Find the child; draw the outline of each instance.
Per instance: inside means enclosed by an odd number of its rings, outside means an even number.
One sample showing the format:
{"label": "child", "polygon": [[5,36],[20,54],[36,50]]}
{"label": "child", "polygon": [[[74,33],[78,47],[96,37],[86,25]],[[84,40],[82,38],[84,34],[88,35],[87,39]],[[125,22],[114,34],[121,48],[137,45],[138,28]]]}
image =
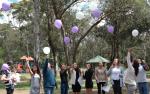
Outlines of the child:
{"label": "child", "polygon": [[14,84],[16,81],[16,79],[15,78],[11,76],[11,72],[8,64],[4,63],[6,64],[3,64],[1,69],[2,73],[1,81],[2,80],[4,82],[6,89],[7,94],[13,94],[14,90]]}
{"label": "child", "polygon": [[31,77],[31,85],[30,94],[40,94],[40,71],[38,65],[34,65],[32,69],[30,68],[29,61],[27,61],[27,66],[29,69],[29,70]]}

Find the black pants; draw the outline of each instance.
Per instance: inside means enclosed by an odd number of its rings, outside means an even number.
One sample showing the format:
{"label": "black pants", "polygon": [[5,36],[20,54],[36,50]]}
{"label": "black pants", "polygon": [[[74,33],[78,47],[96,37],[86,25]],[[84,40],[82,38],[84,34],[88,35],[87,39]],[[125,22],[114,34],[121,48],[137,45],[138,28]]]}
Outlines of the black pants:
{"label": "black pants", "polygon": [[97,83],[98,90],[98,94],[105,94],[105,91],[102,90],[102,87],[105,86],[106,82],[101,82]]}
{"label": "black pants", "polygon": [[10,88],[6,88],[6,90],[7,94],[13,94],[14,90],[15,89]]}
{"label": "black pants", "polygon": [[120,80],[113,80],[114,83],[113,88],[114,94],[122,94],[122,90],[120,89],[122,89],[120,85]]}

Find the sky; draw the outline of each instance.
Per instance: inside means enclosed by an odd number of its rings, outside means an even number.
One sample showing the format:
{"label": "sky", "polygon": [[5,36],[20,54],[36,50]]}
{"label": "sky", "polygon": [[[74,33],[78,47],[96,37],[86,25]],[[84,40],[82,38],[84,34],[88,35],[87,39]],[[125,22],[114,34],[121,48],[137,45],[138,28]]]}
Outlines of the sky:
{"label": "sky", "polygon": [[[90,14],[89,9],[91,12],[92,9],[97,8],[100,2],[99,1],[99,0],[85,0],[85,1],[75,4],[77,5],[72,6],[72,10],[75,11],[76,11],[76,18],[79,19],[80,17],[80,20],[87,17],[86,15],[90,15],[89,12]],[[11,13],[11,9],[10,11],[4,12],[1,13],[5,16],[1,17],[0,18],[0,24],[7,23],[9,23],[11,21],[13,25],[19,27],[19,24],[16,19],[14,19],[12,14]],[[17,3],[23,0],[0,0],[0,9],[3,2],[10,3]],[[93,24],[93,21],[95,20],[91,19],[90,23]],[[103,1],[105,0],[100,0],[102,1]],[[102,24],[104,24],[103,22]]]}

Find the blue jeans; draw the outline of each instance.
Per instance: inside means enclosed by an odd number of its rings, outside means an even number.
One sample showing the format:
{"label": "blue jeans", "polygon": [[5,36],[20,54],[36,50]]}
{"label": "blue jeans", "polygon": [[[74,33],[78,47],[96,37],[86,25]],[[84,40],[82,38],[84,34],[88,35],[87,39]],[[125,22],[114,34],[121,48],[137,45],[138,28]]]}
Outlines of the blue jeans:
{"label": "blue jeans", "polygon": [[61,94],[68,94],[68,84],[66,83],[61,83]]}
{"label": "blue jeans", "polygon": [[139,93],[142,94],[149,94],[148,85],[148,83],[146,82],[140,82],[139,84],[138,82]]}
{"label": "blue jeans", "polygon": [[47,88],[44,88],[44,92],[46,93],[43,94],[53,94],[54,88],[55,87],[51,87]]}

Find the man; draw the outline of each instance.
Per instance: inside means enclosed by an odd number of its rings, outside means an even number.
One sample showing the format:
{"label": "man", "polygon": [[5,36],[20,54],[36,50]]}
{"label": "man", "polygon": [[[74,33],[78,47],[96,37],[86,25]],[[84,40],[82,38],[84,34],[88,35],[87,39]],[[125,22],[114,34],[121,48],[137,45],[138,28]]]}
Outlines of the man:
{"label": "man", "polygon": [[43,69],[43,76],[44,84],[43,82],[44,88],[44,90],[45,94],[53,94],[54,88],[56,84],[55,77],[55,76],[51,67],[51,65],[48,61],[48,57],[47,56]]}

